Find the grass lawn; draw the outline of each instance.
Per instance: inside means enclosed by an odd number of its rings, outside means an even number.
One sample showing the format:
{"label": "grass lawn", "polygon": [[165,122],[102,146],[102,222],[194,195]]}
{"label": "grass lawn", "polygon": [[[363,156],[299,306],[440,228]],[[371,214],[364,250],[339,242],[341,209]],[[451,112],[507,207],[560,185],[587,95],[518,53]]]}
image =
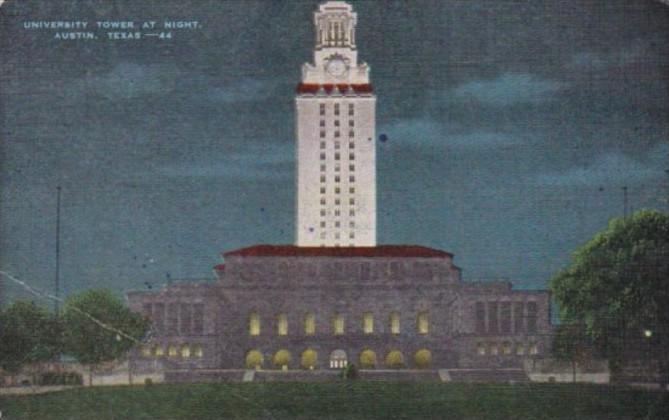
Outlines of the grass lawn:
{"label": "grass lawn", "polygon": [[0,396],[0,409],[3,413],[2,419],[84,419],[88,420],[121,419],[404,419],[565,419],[571,420],[590,419],[644,419],[650,406],[658,407],[660,393],[656,392],[613,387],[557,384],[498,385],[488,384],[400,383],[377,382],[305,383],[290,382],[285,383],[193,384],[158,384],[149,386],[80,388],[47,394],[24,396]]}

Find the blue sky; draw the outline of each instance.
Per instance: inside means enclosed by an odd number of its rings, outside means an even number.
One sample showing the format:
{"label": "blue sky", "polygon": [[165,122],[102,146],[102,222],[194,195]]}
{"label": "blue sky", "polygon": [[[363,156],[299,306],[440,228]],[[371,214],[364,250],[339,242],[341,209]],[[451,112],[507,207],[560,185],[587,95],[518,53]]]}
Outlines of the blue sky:
{"label": "blue sky", "polygon": [[[313,1],[224,1],[104,2],[93,1],[9,2],[0,9],[0,103],[1,121],[0,267],[39,287],[49,288],[53,280],[56,185],[63,186],[62,227],[62,280],[66,293],[86,287],[108,287],[119,292],[165,282],[167,278],[212,278],[211,267],[220,261],[220,252],[257,243],[292,243],[294,239],[294,92],[302,63],[311,59]],[[360,58],[370,64],[378,101],[377,132],[388,137],[378,148],[379,242],[429,245],[453,252],[467,279],[509,278],[520,287],[543,288],[552,274],[569,262],[569,253],[623,211],[623,186],[628,187],[630,208],[668,208],[669,105],[668,7],[657,1],[547,1],[353,1],[360,18],[357,33]],[[167,42],[56,42],[42,32],[21,30],[21,21],[61,17],[71,19],[182,19],[202,21],[202,30],[181,33]],[[11,296],[22,295],[10,286]]]}

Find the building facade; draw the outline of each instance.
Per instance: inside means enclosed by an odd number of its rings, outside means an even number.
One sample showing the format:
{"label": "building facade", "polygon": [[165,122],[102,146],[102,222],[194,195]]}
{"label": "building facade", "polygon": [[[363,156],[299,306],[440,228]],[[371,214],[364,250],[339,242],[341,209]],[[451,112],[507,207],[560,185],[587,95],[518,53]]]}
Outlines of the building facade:
{"label": "building facade", "polygon": [[539,357],[548,351],[550,330],[550,300],[547,291],[516,291],[509,282],[465,283],[451,253],[415,245],[376,245],[375,97],[369,82],[369,66],[358,61],[355,39],[356,14],[348,3],[330,0],[315,12],[316,42],[313,64],[304,64],[296,99],[296,150],[297,166],[296,245],[257,245],[223,253],[224,263],[215,267],[216,281],[175,284],[159,291],[129,292],[128,298],[131,308],[148,316],[152,322],[151,339],[136,351],[136,358],[147,363],[158,361],[169,369],[190,372],[233,369],[339,369],[353,362],[364,369],[520,368],[527,358]]}

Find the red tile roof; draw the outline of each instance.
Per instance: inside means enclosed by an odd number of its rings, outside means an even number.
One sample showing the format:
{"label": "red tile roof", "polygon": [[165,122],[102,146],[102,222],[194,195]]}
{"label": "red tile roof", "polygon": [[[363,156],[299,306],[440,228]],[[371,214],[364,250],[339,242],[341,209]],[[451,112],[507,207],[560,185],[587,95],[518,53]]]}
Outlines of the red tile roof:
{"label": "red tile roof", "polygon": [[[320,87],[324,87],[323,88],[327,94],[330,94],[333,89],[335,85],[333,84],[314,84],[300,83],[297,87],[297,93],[302,94],[307,93],[312,94],[316,94]],[[373,93],[373,88],[371,84],[337,84],[336,86],[342,94],[346,93],[349,87],[352,88],[355,93]]]}
{"label": "red tile roof", "polygon": [[381,245],[374,247],[299,247],[292,245],[256,245],[223,253],[223,257],[232,256],[277,257],[381,257],[411,257],[415,258],[452,257],[452,253],[436,249],[413,245]]}
{"label": "red tile roof", "polygon": [[224,270],[225,268],[225,264],[223,263],[219,264],[218,264],[214,266],[214,269],[217,270]]}

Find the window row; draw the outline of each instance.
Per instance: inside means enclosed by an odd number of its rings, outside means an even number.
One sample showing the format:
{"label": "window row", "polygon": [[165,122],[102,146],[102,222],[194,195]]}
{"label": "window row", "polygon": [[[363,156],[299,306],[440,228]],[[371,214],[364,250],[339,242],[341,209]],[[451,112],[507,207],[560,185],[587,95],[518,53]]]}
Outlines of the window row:
{"label": "window row", "polygon": [[527,345],[523,343],[516,343],[506,342],[498,343],[494,342],[488,343],[479,342],[476,346],[476,353],[481,356],[490,355],[494,356],[497,355],[511,355],[522,356],[526,354],[533,355],[537,355],[539,352],[538,344],[534,343]]}
{"label": "window row", "polygon": [[[326,104],[322,103],[320,104],[319,105],[319,114],[322,116],[326,114]],[[334,115],[340,115],[340,105],[339,103],[335,103],[333,107],[333,111]],[[355,112],[355,109],[354,104],[348,104],[348,114],[349,116],[353,116]]]}
{"label": "window row", "polygon": [[203,334],[204,326],[204,305],[200,303],[193,304],[187,303],[144,303],[142,310],[143,314],[150,320],[155,331],[159,333],[164,333],[186,335],[193,334],[198,335]]}
{"label": "window row", "polygon": [[[341,194],[341,188],[342,187],[336,186],[334,188],[334,193],[337,194]],[[355,194],[356,190],[355,187],[349,187],[348,192],[351,194]],[[320,188],[320,192],[321,194],[325,194],[326,192],[326,187],[322,186]]]}
{"label": "window row", "polygon": [[[358,353],[357,362],[362,369],[370,369],[378,367],[383,367],[396,369],[405,367],[409,365],[402,352],[396,349],[390,349],[380,362],[373,350],[367,348]],[[254,349],[247,352],[245,356],[245,368],[259,370],[267,365],[280,369],[285,369],[296,364],[290,351],[286,349],[277,350],[267,362],[263,353],[259,350]],[[331,352],[325,363],[319,363],[318,352],[312,348],[308,348],[299,355],[299,367],[306,369],[313,369],[322,365],[334,369],[344,368],[350,363],[345,351],[340,349]],[[432,360],[432,355],[429,349],[419,349],[413,354],[411,367],[424,369],[430,367]]]}
{"label": "window row", "polygon": [[[334,169],[335,172],[339,172],[341,171],[341,167],[339,163],[336,163]],[[320,165],[320,169],[322,173],[326,171],[326,164],[323,163]],[[349,167],[349,171],[351,172],[355,172],[355,164],[350,164]]]}
{"label": "window row", "polygon": [[[334,142],[334,149],[336,150],[340,150],[341,148],[341,142],[337,140],[337,141]],[[325,141],[321,141],[320,144],[320,149],[324,151],[327,147],[327,145]],[[355,149],[355,142],[349,140],[348,145],[349,149]]]}
{"label": "window row", "polygon": [[[334,178],[334,182],[336,183],[340,183],[341,181],[341,176],[339,175],[335,175]],[[326,181],[326,177],[325,175],[321,175],[320,177],[320,181],[321,183],[325,183]],[[355,182],[355,175],[349,175],[349,182]]]}
{"label": "window row", "polygon": [[[335,151],[334,156],[335,161],[340,161],[341,159],[341,153]],[[326,160],[326,153],[322,152],[321,154],[320,152],[320,160]],[[355,160],[355,154],[353,153],[349,153],[349,160]]]}
{"label": "window row", "polygon": [[[349,119],[351,120],[348,120],[348,126],[350,127],[354,127],[355,125],[355,123],[353,119]],[[338,119],[334,120],[334,125],[335,127],[339,127],[341,126],[340,121],[341,120]],[[320,127],[325,127],[326,125],[326,121],[323,119],[321,119],[320,122]]]}
{"label": "window row", "polygon": [[202,346],[198,344],[193,345],[187,344],[176,345],[174,344],[169,344],[163,348],[161,345],[154,345],[148,344],[142,346],[141,349],[142,356],[147,357],[162,357],[167,356],[173,358],[177,358],[188,359],[192,357],[195,358],[203,358],[203,353]]}
{"label": "window row", "polygon": [[[355,205],[355,198],[350,196],[348,205]],[[321,205],[325,205],[327,204],[327,200],[325,197],[321,197],[320,202]],[[339,198],[335,198],[334,200],[334,204],[337,205],[341,205],[341,199]]]}
{"label": "window row", "polygon": [[[418,334],[425,335],[429,333],[429,316],[427,312],[421,312],[417,314],[415,327]],[[305,335],[314,335],[316,332],[316,318],[314,313],[306,313],[302,320],[302,327]],[[343,335],[345,332],[345,319],[343,314],[335,314],[331,320],[331,330],[334,335]],[[362,314],[361,326],[363,333],[368,334],[374,333],[375,325],[374,315],[370,312],[366,312]],[[258,336],[261,332],[261,322],[260,315],[254,312],[249,315],[249,334],[252,336]],[[281,336],[288,335],[288,319],[287,315],[282,313],[277,315],[275,321],[276,329],[276,333]],[[400,334],[400,312],[391,312],[388,318],[388,326],[390,334]]]}
{"label": "window row", "polygon": [[492,302],[476,302],[475,307],[476,329],[476,333],[507,334],[513,333],[517,334],[525,332],[532,334],[537,332],[537,320],[538,312],[537,303],[532,301],[524,302],[512,302],[506,301],[500,302],[494,301]]}

